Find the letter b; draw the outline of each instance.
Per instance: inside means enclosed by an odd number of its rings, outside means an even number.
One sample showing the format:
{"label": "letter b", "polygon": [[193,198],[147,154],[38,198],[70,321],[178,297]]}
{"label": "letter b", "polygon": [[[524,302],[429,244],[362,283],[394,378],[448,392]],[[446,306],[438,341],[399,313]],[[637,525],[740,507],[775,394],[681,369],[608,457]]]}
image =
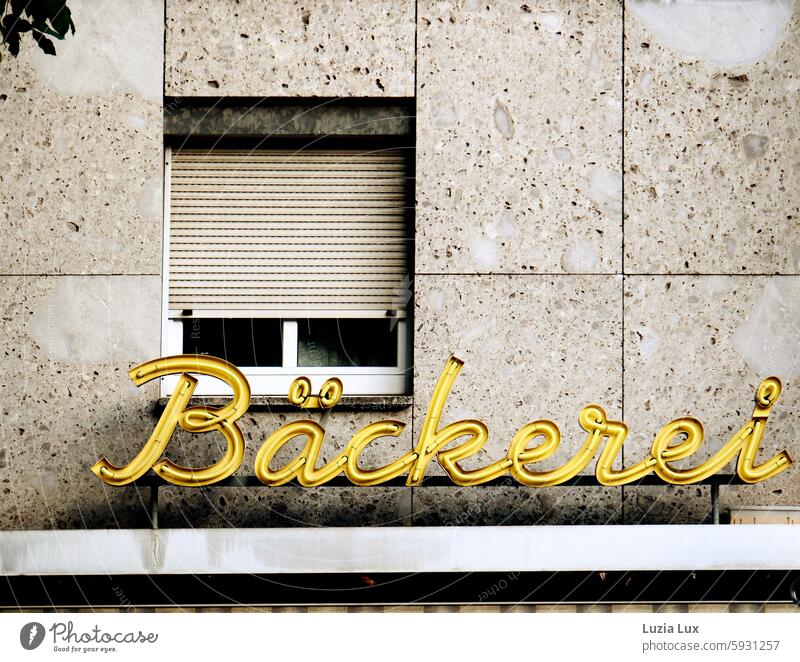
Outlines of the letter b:
{"label": "letter b", "polygon": [[[192,355],[178,355],[153,360],[131,369],[128,374],[137,386],[166,375],[179,374],[178,383],[165,408],[150,438],[136,457],[128,465],[116,466],[102,458],[91,467],[92,471],[106,483],[112,485],[125,485],[138,479],[151,468],[166,481],[180,486],[199,486],[212,484],[229,476],[240,466],[244,456],[244,441],[242,433],[235,421],[246,412],[250,401],[250,388],[246,378],[234,365],[216,357]],[[193,434],[218,430],[227,441],[227,451],[219,461],[206,467],[195,469],[180,466],[165,458],[160,459],[177,425]],[[228,404],[218,408],[187,406],[198,382],[188,372],[214,377],[227,383],[233,389],[233,398]]]}

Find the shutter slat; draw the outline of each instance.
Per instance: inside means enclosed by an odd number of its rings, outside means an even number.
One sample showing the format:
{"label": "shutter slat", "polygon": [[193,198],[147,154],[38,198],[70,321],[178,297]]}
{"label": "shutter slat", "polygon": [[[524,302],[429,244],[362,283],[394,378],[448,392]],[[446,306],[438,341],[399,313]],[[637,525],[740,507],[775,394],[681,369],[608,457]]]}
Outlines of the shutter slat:
{"label": "shutter slat", "polygon": [[[220,250],[214,252],[218,257],[259,259],[267,261],[274,259],[286,260],[297,258],[330,258],[342,260],[350,260],[350,253],[357,253],[356,259],[360,256],[369,257],[375,259],[382,259],[387,258],[400,259],[406,254],[402,248],[394,251],[378,248],[373,250],[365,249],[338,252],[312,249],[308,248],[300,250],[294,247],[290,250],[280,251],[276,250],[268,252],[256,250]],[[188,250],[170,250],[170,258],[204,258],[208,259],[209,255],[206,251]]]}
{"label": "shutter slat", "polygon": [[[321,291],[318,287],[282,286],[248,285],[223,285],[218,283],[209,286],[223,292],[229,297],[247,297],[261,300],[302,297],[310,299],[329,299],[329,294],[325,291]],[[368,300],[373,300],[377,299],[391,301],[401,294],[392,287],[373,287],[365,283],[350,287],[344,286],[337,287],[337,297],[346,296]],[[199,301],[206,297],[215,298],[217,294],[206,294],[207,288],[199,284],[195,286],[182,286],[174,288],[176,297],[187,296],[196,297]]]}
{"label": "shutter slat", "polygon": [[[214,191],[210,192],[177,192],[172,195],[173,204],[196,204],[210,202],[227,202],[273,200],[301,200],[329,202],[334,200],[357,201],[398,201],[402,203],[405,199],[403,192],[362,190],[349,188],[336,191],[330,190],[310,192],[304,191],[296,191],[260,192],[249,191],[241,192]],[[281,187],[287,189],[292,187]]]}
{"label": "shutter slat", "polygon": [[199,164],[173,165],[172,176],[178,178],[202,178],[219,177],[223,178],[242,177],[266,177],[290,173],[295,176],[307,174],[309,170],[313,170],[312,177],[335,177],[341,173],[345,176],[352,177],[354,173],[364,172],[374,175],[386,173],[400,173],[404,172],[403,164],[381,163],[348,163],[316,164],[313,168],[296,163],[285,163],[255,164]]}
{"label": "shutter slat", "polygon": [[[319,270],[324,269],[326,273],[332,276],[340,274],[362,274],[370,273],[375,275],[392,274],[402,278],[405,273],[400,262],[393,264],[391,260],[379,260],[361,261],[364,263],[342,265],[331,261],[313,260],[311,264],[280,263],[281,261],[271,261],[267,263],[250,260],[251,264],[240,264],[236,261],[222,259],[218,264],[194,260],[190,260],[188,264],[176,264],[172,274],[176,279],[185,274],[235,274],[239,277],[244,278],[251,276],[274,274],[278,277],[304,275],[312,275],[318,280]],[[307,260],[298,260],[298,262],[310,262]],[[182,262],[176,258],[175,263]],[[241,261],[247,263],[247,259]]]}
{"label": "shutter slat", "polygon": [[355,221],[368,223],[377,222],[402,221],[403,217],[392,210],[392,213],[368,215],[340,214],[327,214],[311,215],[302,213],[294,214],[199,214],[195,213],[189,214],[176,214],[172,216],[173,220],[190,222],[201,221],[240,221],[244,224],[255,221],[261,222],[266,221],[278,221],[285,220],[293,223],[304,222],[311,222],[316,223],[328,220],[332,223],[344,221],[348,222]]}
{"label": "shutter slat", "polygon": [[172,153],[173,164],[200,162],[240,162],[244,163],[265,162],[285,162],[290,160],[305,163],[350,162],[386,162],[403,163],[404,159],[402,154],[395,149],[368,152],[353,150],[336,151],[330,150],[225,150],[214,149],[210,151],[180,149]]}
{"label": "shutter slat", "polygon": [[[293,237],[316,237],[326,240],[358,239],[363,237],[378,238],[401,238],[407,241],[405,228],[399,227],[371,228],[367,230],[360,230],[356,228],[336,228],[332,229],[308,228],[292,228]],[[281,240],[286,238],[280,230],[265,228],[230,228],[226,232],[225,242],[232,242],[239,239],[259,239],[263,241]],[[218,237],[217,231],[209,228],[199,228],[195,229],[181,229],[172,232],[172,240],[191,241],[201,241],[208,237]]]}
{"label": "shutter slat", "polygon": [[221,215],[228,214],[251,215],[278,215],[299,214],[312,215],[347,214],[368,213],[373,211],[377,214],[390,212],[394,213],[405,208],[403,204],[394,202],[381,204],[380,201],[369,201],[359,206],[353,206],[353,201],[331,201],[326,203],[321,201],[317,203],[287,200],[282,202],[276,201],[272,205],[267,200],[258,205],[251,203],[234,204],[230,202],[222,202],[203,205],[191,205],[178,203],[173,206],[176,214],[213,213]]}
{"label": "shutter slat", "polygon": [[335,309],[346,303],[356,308],[359,304],[369,309],[386,309],[394,304],[394,299],[390,297],[379,297],[371,298],[361,295],[343,295],[334,302],[322,295],[315,297],[293,294],[282,298],[278,296],[272,298],[260,295],[244,295],[226,294],[226,302],[220,306],[218,302],[218,297],[205,297],[201,295],[192,294],[183,299],[177,296],[170,302],[174,309],[192,309],[195,313],[204,308],[211,307],[216,310],[238,305],[242,307],[249,306],[256,312],[261,307],[272,309],[277,309],[295,306],[299,309],[306,309],[317,306]]}
{"label": "shutter slat", "polygon": [[182,150],[172,153],[170,193],[169,308],[174,311],[191,310],[194,316],[218,315],[222,310],[245,316],[284,317],[287,313],[327,316],[363,314],[372,317],[389,313],[402,317],[407,297],[407,257],[410,240],[406,217],[407,165],[403,150],[395,149],[372,152],[360,150],[211,150]]}
{"label": "shutter slat", "polygon": [[[321,247],[326,247],[346,250],[363,248],[375,246],[384,246],[391,249],[408,241],[403,237],[364,235],[354,236],[328,236],[322,235],[264,237],[243,236],[220,236],[213,238],[216,242],[215,248],[222,250],[250,250],[261,249],[265,251],[282,250],[288,250],[294,247],[307,247],[311,250]],[[194,246],[199,247],[207,247],[209,236],[181,236],[173,237],[171,241],[172,250],[179,250],[190,249]]]}
{"label": "shutter slat", "polygon": [[405,186],[402,180],[330,180],[311,183],[306,180],[275,179],[261,183],[212,183],[175,183],[171,189],[173,198],[179,199],[189,196],[210,196],[232,194],[245,196],[249,194],[333,194],[361,192],[367,195],[379,193],[405,194]]}
{"label": "shutter slat", "polygon": [[[383,317],[392,304],[382,301],[372,303],[360,301],[239,301],[231,299],[221,304],[213,301],[205,302],[197,306],[190,298],[183,301],[174,301],[170,298],[170,310],[178,314],[185,310],[192,310],[192,317],[219,317],[221,312],[232,310],[250,311],[242,317],[288,317],[287,313],[293,312],[299,317],[346,317],[338,312],[342,311],[366,312],[371,311],[381,312],[379,317]],[[405,317],[405,311],[397,311],[392,317]],[[364,318],[377,316],[364,314]],[[356,315],[347,315],[348,318]]]}
{"label": "shutter slat", "polygon": [[361,235],[366,232],[389,233],[407,233],[405,223],[392,221],[365,224],[358,222],[331,221],[296,223],[289,220],[284,221],[250,221],[246,223],[221,221],[213,222],[173,222],[171,232],[172,236],[185,235],[201,235],[218,236],[221,230],[230,237],[240,234],[249,235],[269,235],[284,236],[287,231],[294,233],[332,233]]}
{"label": "shutter slat", "polygon": [[[212,287],[215,282],[248,283],[284,284],[288,287],[307,282],[318,283],[318,275],[313,273],[272,274],[232,273],[184,273],[180,272],[173,275],[176,287],[181,287],[183,283],[203,283],[203,287]],[[395,287],[398,282],[402,281],[403,275],[396,273],[376,273],[372,274],[358,273],[331,273],[326,275],[326,281],[334,282],[338,284],[368,282],[389,287]]]}
{"label": "shutter slat", "polygon": [[255,273],[258,268],[267,269],[271,272],[276,269],[288,273],[293,269],[306,272],[310,269],[325,270],[338,268],[356,270],[372,270],[380,266],[396,268],[405,266],[405,255],[393,258],[378,258],[365,254],[348,259],[326,258],[317,255],[307,258],[283,254],[279,257],[274,257],[270,259],[226,256],[184,257],[177,255],[171,257],[170,263],[175,265],[176,269],[192,266],[213,268],[234,267],[238,269],[253,269]]}
{"label": "shutter slat", "polygon": [[197,187],[213,188],[217,187],[223,190],[253,190],[270,189],[277,186],[293,186],[297,185],[310,187],[331,186],[363,187],[367,190],[374,186],[392,186],[403,185],[409,179],[404,172],[395,175],[374,173],[374,175],[365,174],[359,177],[348,175],[334,176],[325,174],[321,172],[303,173],[299,176],[284,173],[275,175],[271,177],[246,177],[242,178],[226,177],[206,177],[205,175],[193,177],[175,175],[172,179],[173,190],[178,191],[188,188]]}

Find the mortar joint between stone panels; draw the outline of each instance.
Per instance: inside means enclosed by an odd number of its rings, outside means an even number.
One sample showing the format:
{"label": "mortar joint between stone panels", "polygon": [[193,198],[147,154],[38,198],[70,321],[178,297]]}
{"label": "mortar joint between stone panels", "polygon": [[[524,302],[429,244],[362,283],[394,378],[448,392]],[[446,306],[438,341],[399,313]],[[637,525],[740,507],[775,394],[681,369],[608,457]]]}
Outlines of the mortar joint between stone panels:
{"label": "mortar joint between stone panels", "polygon": [[[418,0],[415,0],[414,7],[414,69],[413,67],[414,76],[413,87],[415,100],[417,96],[418,66]],[[415,108],[415,114],[416,112],[416,106]]]}
{"label": "mortar joint between stone panels", "polygon": [[[410,424],[411,434],[409,442],[410,444],[410,450],[414,450],[416,436],[415,435],[415,427],[416,415],[414,415],[415,410],[414,385],[413,383],[414,355],[412,350],[411,366],[412,372],[411,401],[411,409]],[[415,487],[410,487],[409,504],[409,513],[407,525],[414,526],[416,521]]]}
{"label": "mortar joint between stone panels", "polygon": [[621,141],[620,145],[621,151],[621,213],[620,217],[621,227],[621,272],[623,279],[626,273],[625,252],[625,174],[626,170],[625,159],[625,139],[626,135],[625,126],[625,101],[626,97],[625,90],[626,81],[625,74],[625,45],[626,41],[625,24],[626,13],[625,4],[625,0],[621,1],[621,17],[622,21],[621,28],[621,77],[620,81],[621,89]]}
{"label": "mortar joint between stone panels", "polygon": [[170,0],[163,0],[163,27],[162,60],[162,97],[161,101],[162,111],[162,123],[163,121],[164,99],[166,95],[167,81],[167,33],[168,9],[167,5]]}
{"label": "mortar joint between stone panels", "polygon": [[45,277],[49,278],[62,277],[151,277],[161,277],[161,273],[60,273],[27,273],[0,273],[0,278],[13,278],[11,277],[24,278]]}
{"label": "mortar joint between stone panels", "polygon": [[589,276],[595,277],[600,276],[619,276],[622,274],[617,271],[610,271],[608,272],[415,272],[414,276],[437,277],[461,276],[472,277],[515,277],[520,276],[545,277],[572,276],[570,277]]}
{"label": "mortar joint between stone panels", "polygon": [[688,277],[692,278],[713,277],[740,277],[749,278],[800,277],[800,273],[790,273],[774,272],[770,273],[762,272],[757,273],[731,272],[631,272],[627,272],[621,275],[633,277],[664,277],[679,278]]}
{"label": "mortar joint between stone panels", "polygon": [[[625,54],[626,38],[625,25],[626,13],[625,0],[621,0],[621,76],[620,80],[621,92],[621,134],[620,139],[621,161],[621,175],[620,179],[621,189],[620,215],[621,235],[621,254],[620,259],[621,281],[620,285],[621,289],[621,339],[620,343],[621,359],[621,385],[620,398],[622,420],[625,420],[625,284],[626,275],[625,234],[626,229],[625,214],[625,174],[626,170],[625,155],[625,140],[626,136],[625,117],[626,84],[625,71]],[[623,523],[625,522],[625,487],[621,485],[620,494],[620,516]],[[625,465],[625,451],[624,446],[621,450],[621,461],[624,468]]]}

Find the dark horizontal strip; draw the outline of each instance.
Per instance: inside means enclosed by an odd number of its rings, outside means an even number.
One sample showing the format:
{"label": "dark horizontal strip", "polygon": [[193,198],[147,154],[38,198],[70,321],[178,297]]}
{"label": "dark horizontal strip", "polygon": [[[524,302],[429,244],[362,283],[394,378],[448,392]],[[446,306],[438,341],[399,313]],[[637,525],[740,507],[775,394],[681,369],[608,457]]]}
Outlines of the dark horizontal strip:
{"label": "dark horizontal strip", "polygon": [[602,571],[577,572],[385,573],[368,574],[326,573],[253,575],[249,574],[45,576],[12,576],[0,582],[0,607],[5,608],[106,608],[197,606],[235,607],[241,605],[313,605],[502,604],[554,604],[709,603],[790,603],[800,580],[799,570],[743,571],[708,570],[698,571]]}
{"label": "dark horizontal strip", "polygon": [[[230,476],[208,487],[266,487],[255,475]],[[744,481],[735,474],[716,474],[695,484],[700,485],[745,485]],[[554,487],[609,487],[600,484],[594,474],[576,476]],[[175,486],[165,481],[161,477],[151,473],[142,477],[127,487]],[[422,487],[442,487],[459,488],[446,476],[425,476]],[[654,486],[673,487],[654,475],[648,475],[639,480],[625,485],[625,487]],[[525,486],[508,477],[503,477],[475,486],[473,488],[503,486],[520,488]],[[355,487],[345,476],[338,476],[318,487]],[[373,487],[406,487],[406,477],[398,477]],[[295,480],[287,485],[300,486]]]}
{"label": "dark horizontal strip", "polygon": [[[368,170],[350,170],[349,172],[363,172],[363,175],[333,175],[319,171],[294,175],[277,175],[269,177],[251,177],[247,179],[260,179],[266,181],[285,179],[307,179],[313,185],[315,179],[328,179],[334,181],[338,179],[358,179],[368,182],[380,179],[385,179],[394,182],[417,178],[398,170],[384,170],[372,172]],[[174,173],[170,180],[172,184],[187,184],[187,180],[204,179],[226,180],[218,182],[227,185],[235,184],[242,178],[234,175],[225,176],[217,175],[188,175],[180,173]],[[252,182],[241,182],[242,185],[253,186]],[[275,170],[282,173],[293,172],[290,170]],[[210,186],[216,182],[209,182]],[[200,184],[193,181],[192,184]]]}
{"label": "dark horizontal strip", "polygon": [[[401,236],[360,234],[348,236],[325,236],[313,235],[269,237],[262,237],[251,235],[242,238],[252,238],[254,241],[222,241],[216,237],[209,235],[179,235],[179,241],[173,241],[173,245],[206,247],[210,245],[222,251],[227,250],[227,246],[252,246],[256,247],[265,246],[269,248],[277,246],[291,246],[295,245],[304,246],[369,246],[385,244],[392,246],[408,243],[409,239]],[[363,241],[367,239],[377,239],[381,241]],[[279,242],[274,239],[283,239],[286,241]],[[198,240],[206,238],[205,242]]]}
{"label": "dark horizontal strip", "polygon": [[[328,250],[317,249],[271,250],[250,250],[238,249],[232,250],[220,248],[217,252],[219,256],[202,256],[197,259],[219,259],[224,258],[233,259],[228,253],[255,253],[253,259],[267,259],[267,254],[284,254],[289,253],[294,254],[301,258],[307,253],[340,253],[346,257],[338,259],[349,259],[349,254],[357,253],[362,254],[379,254],[383,255],[392,254],[404,257],[405,253],[400,242],[394,245],[400,248],[389,249],[383,250],[340,249]],[[201,250],[182,249],[171,249],[169,253],[177,258],[186,259],[181,254],[201,253]],[[285,246],[291,246],[291,244],[285,244]]]}
{"label": "dark horizontal strip", "polygon": [[[189,291],[193,292],[197,291],[199,296],[215,296],[216,292],[234,290],[255,290],[254,295],[259,295],[267,293],[272,294],[271,290],[278,293],[285,292],[293,293],[297,290],[306,290],[315,287],[325,287],[328,293],[341,290],[378,290],[384,292],[393,291],[402,281],[398,279],[386,281],[378,281],[362,279],[344,280],[333,280],[321,278],[317,281],[284,281],[284,285],[274,286],[266,286],[262,283],[274,281],[232,279],[210,281],[214,284],[202,284],[209,281],[188,279],[170,283],[170,291],[174,291],[179,295]],[[314,293],[313,296],[321,296],[326,293],[318,294]],[[359,294],[353,291],[354,296]]]}
{"label": "dark horizontal strip", "polygon": [[[264,275],[266,280],[273,280],[277,282],[285,282],[286,279],[292,280],[294,276],[305,274],[320,277],[320,271],[298,271],[293,269],[287,273],[283,272],[230,272],[232,279],[238,273],[248,276]],[[214,271],[200,271],[196,270],[185,272],[179,269],[181,276],[185,276],[184,280],[190,278],[195,278],[204,274],[219,275],[226,272]],[[394,271],[384,271],[368,272],[372,275],[378,276],[382,278],[390,279],[394,276],[403,276],[407,273],[401,270]],[[354,267],[349,271],[344,271],[330,272],[325,274],[326,277],[332,276],[351,275],[364,275],[364,270],[359,270]],[[303,269],[309,269],[304,264]],[[183,268],[189,265],[182,265]]]}

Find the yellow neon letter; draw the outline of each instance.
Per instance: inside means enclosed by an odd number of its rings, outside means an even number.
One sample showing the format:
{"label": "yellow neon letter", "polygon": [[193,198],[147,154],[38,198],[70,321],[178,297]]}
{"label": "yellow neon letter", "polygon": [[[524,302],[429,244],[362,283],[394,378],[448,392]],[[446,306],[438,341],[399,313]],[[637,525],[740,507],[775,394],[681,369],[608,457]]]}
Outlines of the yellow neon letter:
{"label": "yellow neon letter", "polygon": [[[783,389],[780,380],[775,377],[770,377],[761,382],[756,392],[754,412],[750,420],[710,459],[696,467],[684,470],[675,469],[668,465],[670,461],[686,458],[699,448],[703,440],[703,430],[701,422],[691,418],[679,419],[668,424],[659,432],[652,446],[651,453],[656,462],[655,473],[668,483],[684,485],[700,481],[716,473],[738,454],[737,473],[745,482],[753,483],[768,479],[787,469],[793,462],[785,450],[758,466],[754,466],[771,409]],[[668,445],[672,438],[681,433],[686,434],[687,439],[673,446]]]}
{"label": "yellow neon letter", "polygon": [[[788,452],[784,450],[760,465],[754,466],[766,426],[767,419],[782,390],[782,383],[778,377],[770,377],[761,382],[756,392],[754,412],[749,423],[745,425],[741,432],[744,432],[744,443],[737,462],[737,473],[742,480],[748,483],[754,483],[769,479],[789,468],[793,462]],[[749,428],[750,432],[746,433]]]}
{"label": "yellow neon letter", "polygon": [[405,454],[390,464],[374,469],[365,470],[360,468],[358,464],[361,453],[367,444],[383,436],[398,437],[406,426],[403,422],[392,420],[386,420],[369,424],[355,434],[350,441],[345,452],[347,456],[347,463],[345,469],[345,474],[352,483],[359,486],[371,486],[380,484],[403,474],[416,459],[416,454],[412,451]]}
{"label": "yellow neon letter", "polygon": [[[590,463],[605,436],[619,437],[619,423],[607,421],[605,411],[597,405],[588,405],[581,410],[579,417],[580,424],[589,435],[574,457],[557,469],[541,472],[528,470],[524,465],[546,459],[554,454],[560,444],[560,433],[556,424],[547,420],[536,421],[521,428],[512,440],[508,450],[508,457],[512,464],[511,472],[515,479],[526,486],[543,487],[561,484],[575,477]],[[544,437],[543,441],[533,448],[527,445],[537,437]],[[600,474],[597,479],[602,482]]]}
{"label": "yellow neon letter", "polygon": [[[165,480],[176,485],[189,486],[209,485],[225,478],[235,472],[242,462],[244,454],[244,441],[241,431],[234,421],[244,414],[250,402],[250,389],[246,378],[234,365],[216,357],[193,355],[179,355],[152,360],[129,370],[129,375],[137,386],[166,375],[179,374],[178,384],[163,412],[150,438],[138,455],[127,465],[119,467],[102,458],[91,467],[92,471],[105,482],[112,485],[124,485],[139,479],[150,467]],[[218,430],[227,441],[226,453],[218,462],[206,467],[195,469],[180,466],[167,459],[157,460],[163,453],[177,425],[190,432],[199,433]],[[225,406],[217,408],[199,406],[186,408],[198,381],[188,372],[215,377],[227,383],[233,389],[233,399]]]}
{"label": "yellow neon letter", "polygon": [[[438,453],[441,463],[456,484],[463,485],[471,485],[486,481],[506,471],[503,461],[475,471],[464,471],[457,466],[457,460],[472,454],[478,450],[485,444],[488,434],[485,424],[476,420],[464,420],[452,423],[440,430],[439,425],[443,409],[454,382],[463,367],[463,362],[452,355],[448,360],[435,386],[421,432],[415,448],[416,457],[410,470],[406,485],[417,486],[422,483],[428,464]],[[461,436],[468,436],[469,440],[464,445],[446,452],[439,453],[442,448]]]}
{"label": "yellow neon letter", "polygon": [[[346,452],[342,452],[330,462],[318,469],[316,465],[324,438],[325,430],[316,422],[309,420],[301,420],[284,425],[267,438],[257,453],[255,464],[255,474],[263,484],[274,486],[282,485],[296,478],[303,487],[311,487],[321,485],[339,474],[347,463]],[[336,378],[329,379],[322,386],[320,396],[311,396],[311,381],[305,377],[299,377],[291,384],[288,395],[290,402],[302,408],[332,408],[342,396],[342,382]],[[306,436],[308,440],[302,452],[292,461],[280,469],[274,470],[270,469],[270,463],[280,448],[289,441],[297,436]]]}

